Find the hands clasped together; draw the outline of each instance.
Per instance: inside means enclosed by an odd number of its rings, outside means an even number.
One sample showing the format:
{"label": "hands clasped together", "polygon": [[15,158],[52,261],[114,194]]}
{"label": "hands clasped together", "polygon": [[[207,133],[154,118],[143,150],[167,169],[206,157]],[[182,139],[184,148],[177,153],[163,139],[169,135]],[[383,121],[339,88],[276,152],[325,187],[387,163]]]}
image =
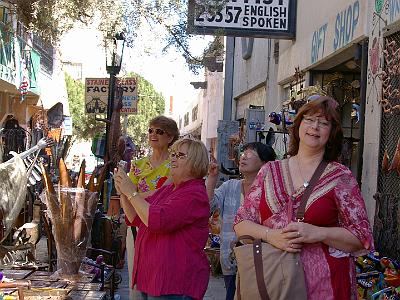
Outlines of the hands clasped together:
{"label": "hands clasped together", "polygon": [[322,242],[323,236],[322,228],[317,226],[302,222],[292,222],[282,229],[270,229],[266,235],[266,241],[275,247],[285,251],[293,253],[297,253],[301,251],[303,244],[307,243],[311,243]]}

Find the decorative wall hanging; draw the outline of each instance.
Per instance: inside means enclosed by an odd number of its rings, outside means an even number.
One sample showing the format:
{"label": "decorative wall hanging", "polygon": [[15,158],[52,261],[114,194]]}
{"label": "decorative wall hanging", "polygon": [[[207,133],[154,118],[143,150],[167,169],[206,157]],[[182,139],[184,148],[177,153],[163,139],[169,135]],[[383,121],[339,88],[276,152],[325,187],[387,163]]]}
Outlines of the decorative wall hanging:
{"label": "decorative wall hanging", "polygon": [[400,114],[400,100],[399,102],[400,95],[399,86],[398,82],[400,74],[400,50],[399,46],[394,39],[386,44],[386,47],[383,51],[385,69],[382,73],[382,98],[380,102],[385,113],[390,113]]}

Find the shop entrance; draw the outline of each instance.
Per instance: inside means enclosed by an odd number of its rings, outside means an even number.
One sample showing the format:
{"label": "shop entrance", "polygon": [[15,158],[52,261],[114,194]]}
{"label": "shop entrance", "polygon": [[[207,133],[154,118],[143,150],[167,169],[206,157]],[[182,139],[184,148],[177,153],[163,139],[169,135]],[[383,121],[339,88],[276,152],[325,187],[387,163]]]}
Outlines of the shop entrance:
{"label": "shop entrance", "polygon": [[311,80],[310,85],[319,85],[326,94],[338,101],[340,108],[344,137],[340,162],[352,170],[353,173],[358,179],[361,175],[361,169],[359,165],[359,158],[362,154],[361,139],[362,134],[361,129],[361,103],[362,99],[361,84],[361,67],[362,63],[361,46],[356,45],[349,49],[343,54],[338,55],[338,58],[334,58],[330,61],[311,71]]}

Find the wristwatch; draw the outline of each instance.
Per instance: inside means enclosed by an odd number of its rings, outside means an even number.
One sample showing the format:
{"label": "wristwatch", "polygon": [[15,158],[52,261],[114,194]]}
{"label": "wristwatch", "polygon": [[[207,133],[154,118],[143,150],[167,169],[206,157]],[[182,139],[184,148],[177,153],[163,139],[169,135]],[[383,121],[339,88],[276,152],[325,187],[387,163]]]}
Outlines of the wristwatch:
{"label": "wristwatch", "polygon": [[128,196],[128,200],[131,201],[137,194],[138,196],[138,192],[136,191],[134,192]]}

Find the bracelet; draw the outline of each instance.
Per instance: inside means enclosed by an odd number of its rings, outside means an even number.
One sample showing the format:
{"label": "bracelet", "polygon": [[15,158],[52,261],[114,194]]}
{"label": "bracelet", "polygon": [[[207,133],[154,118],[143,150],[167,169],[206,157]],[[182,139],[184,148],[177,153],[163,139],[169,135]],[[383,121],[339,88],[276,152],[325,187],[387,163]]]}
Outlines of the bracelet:
{"label": "bracelet", "polygon": [[271,229],[267,228],[265,234],[265,242],[269,243],[268,242],[268,234],[270,230]]}
{"label": "bracelet", "polygon": [[136,191],[134,192],[127,197],[128,200],[130,201],[139,193]]}

